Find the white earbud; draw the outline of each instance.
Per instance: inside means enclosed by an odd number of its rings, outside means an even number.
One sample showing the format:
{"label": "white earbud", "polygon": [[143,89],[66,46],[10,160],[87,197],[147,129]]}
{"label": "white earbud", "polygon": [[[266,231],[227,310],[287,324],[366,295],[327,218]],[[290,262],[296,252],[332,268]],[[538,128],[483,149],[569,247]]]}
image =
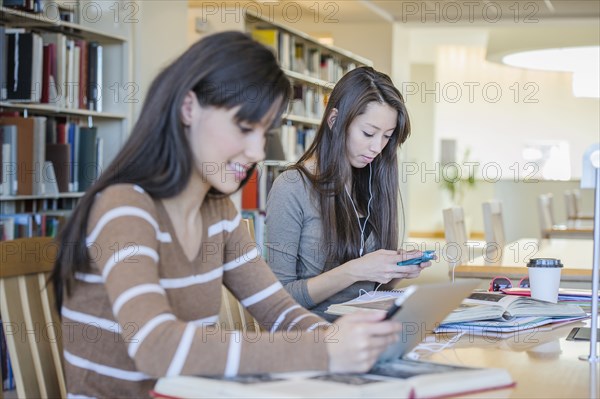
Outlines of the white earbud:
{"label": "white earbud", "polygon": [[367,216],[365,220],[364,224],[361,225],[360,218],[355,205],[349,192],[348,191],[347,187],[345,187],[345,191],[349,198],[353,207],[358,222],[359,228],[361,235],[361,241],[359,253],[359,256],[362,257],[364,251],[365,243],[364,232],[370,216],[370,205],[373,197],[371,185],[372,171],[371,163],[369,163],[369,192],[370,196],[368,201],[367,210]]}

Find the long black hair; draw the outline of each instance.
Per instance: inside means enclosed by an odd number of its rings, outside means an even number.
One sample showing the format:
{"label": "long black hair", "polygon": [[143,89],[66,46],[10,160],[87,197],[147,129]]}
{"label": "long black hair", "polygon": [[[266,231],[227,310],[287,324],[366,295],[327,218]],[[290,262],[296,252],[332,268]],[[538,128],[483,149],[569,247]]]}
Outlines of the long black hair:
{"label": "long black hair", "polygon": [[[201,106],[213,106],[229,109],[240,106],[235,116],[237,121],[258,122],[275,106],[280,106],[274,120],[278,121],[289,100],[290,83],[278,65],[273,53],[268,49],[241,32],[223,32],[208,36],[197,42],[159,74],[150,86],[142,110],[129,138],[116,157],[82,198],[58,237],[59,251],[51,279],[54,285],[57,306],[60,311],[64,294],[70,295],[75,273],[90,271],[90,260],[86,245],[89,213],[97,193],[114,184],[125,183],[140,185],[152,198],[168,198],[178,195],[188,184],[194,163],[191,149],[185,133],[180,112],[185,97],[190,91],[194,92]],[[212,188],[208,195],[224,195]],[[253,175],[249,172],[240,187]]]}
{"label": "long black hair", "polygon": [[[408,114],[402,95],[388,76],[369,67],[359,67],[345,74],[335,86],[330,97],[314,141],[309,148],[292,168],[299,170],[309,181],[315,189],[322,217],[322,228],[329,238],[324,248],[327,254],[326,269],[359,257],[360,232],[356,227],[356,217],[350,200],[344,193],[344,183],[352,180],[352,193],[357,200],[357,211],[366,214],[369,195],[369,168],[353,168],[348,158],[346,147],[350,125],[356,117],[364,113],[368,105],[373,102],[388,105],[397,111],[397,123],[390,140],[381,153],[372,161],[372,190],[377,208],[371,212],[369,223],[378,248],[396,249],[398,245],[398,208],[399,186],[397,151],[410,135],[410,124]],[[303,163],[314,157],[318,167],[314,174],[307,170]],[[335,122],[330,128],[328,119],[334,109],[338,110]]]}

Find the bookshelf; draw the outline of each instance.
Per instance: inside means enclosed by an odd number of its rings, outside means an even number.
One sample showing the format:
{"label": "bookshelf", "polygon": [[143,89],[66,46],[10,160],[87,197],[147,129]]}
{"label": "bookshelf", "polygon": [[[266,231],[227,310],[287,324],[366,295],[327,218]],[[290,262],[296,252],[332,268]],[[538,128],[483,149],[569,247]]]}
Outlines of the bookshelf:
{"label": "bookshelf", "polygon": [[[31,34],[41,38],[45,50],[52,44],[51,56],[32,52],[32,64],[42,63],[42,79],[37,81],[40,75],[34,75],[29,79],[39,85],[30,91],[42,91],[41,98],[18,98],[6,91],[0,98],[0,125],[12,125],[5,117],[44,120],[45,131],[42,139],[31,143],[34,153],[33,166],[42,164],[52,158],[47,146],[40,152],[39,148],[48,143],[56,143],[59,126],[65,125],[62,139],[66,139],[70,151],[75,150],[68,159],[68,178],[73,180],[73,165],[77,165],[77,159],[73,154],[84,151],[78,148],[87,140],[79,130],[91,131],[87,151],[94,156],[86,165],[93,165],[94,173],[84,172],[87,180],[92,180],[115,156],[127,137],[137,90],[131,74],[131,54],[130,45],[133,25],[125,18],[127,14],[118,12],[129,5],[116,2],[100,2],[87,0],[71,1],[46,1],[39,2],[40,9],[34,11],[0,6],[0,36],[4,42],[5,53],[0,57],[3,88],[8,88],[8,70],[13,59],[7,55],[10,34]],[[0,193],[0,206],[2,215],[72,210],[89,182],[81,185],[83,189],[69,180],[67,189],[59,184],[58,190],[48,188],[46,183],[25,192],[18,189],[22,175],[12,167],[22,164],[18,154],[16,160],[2,158],[2,189]],[[11,174],[17,176],[17,190],[9,188],[5,178]],[[60,179],[55,161],[52,166],[56,182]],[[43,99],[44,88],[57,91]],[[96,61],[89,58],[93,47]],[[0,145],[5,144],[4,135],[0,135]],[[42,180],[51,178],[42,173]],[[70,128],[77,132],[72,137]],[[77,136],[75,143],[70,139]]]}
{"label": "bookshelf", "polygon": [[[69,186],[66,190],[58,184],[45,184],[46,179],[58,182],[59,167],[52,163],[53,175],[34,175],[43,183],[34,185],[25,193],[18,189],[24,184],[19,169],[23,164],[28,169],[47,168],[52,152],[47,144],[61,145],[82,153],[78,143],[88,142],[87,152],[95,154],[93,160],[80,158],[81,163],[86,162],[93,166],[94,174],[90,181],[113,159],[127,137],[137,90],[132,78],[130,41],[133,37],[133,24],[127,18],[127,8],[138,5],[134,2],[75,0],[64,1],[37,0],[22,3],[36,6],[36,10],[18,9],[0,5],[0,97],[0,125],[12,127],[11,140],[6,142],[6,129],[0,130],[0,142],[2,165],[0,200],[0,241],[24,236],[55,235],[84,193],[78,186]],[[78,141],[58,142],[58,126],[63,125],[78,131]],[[70,165],[77,165],[73,153],[62,151],[70,156],[65,158],[67,179],[74,175]],[[16,81],[15,70],[20,78],[18,85],[25,84],[25,91],[11,90],[9,83]],[[21,120],[35,120],[35,132],[25,131]],[[11,148],[23,143],[20,136],[24,134],[35,138],[11,152]],[[6,367],[6,353],[2,353],[0,369]],[[14,390],[5,392],[6,397],[16,397]],[[94,133],[89,140],[84,135],[83,130]],[[31,157],[23,158],[20,151],[25,149]],[[9,187],[8,176],[17,184]],[[33,45],[24,48],[30,37]],[[8,73],[9,68],[13,73],[14,79]]]}
{"label": "bookshelf", "polygon": [[345,50],[321,43],[316,39],[302,32],[246,10],[243,14],[244,30],[249,33],[257,40],[273,50],[282,68],[292,83],[293,97],[289,110],[283,116],[283,124],[280,134],[285,160],[294,163],[309,146],[320,123],[328,97],[336,82],[347,72],[355,67],[364,65],[373,66],[371,61]]}

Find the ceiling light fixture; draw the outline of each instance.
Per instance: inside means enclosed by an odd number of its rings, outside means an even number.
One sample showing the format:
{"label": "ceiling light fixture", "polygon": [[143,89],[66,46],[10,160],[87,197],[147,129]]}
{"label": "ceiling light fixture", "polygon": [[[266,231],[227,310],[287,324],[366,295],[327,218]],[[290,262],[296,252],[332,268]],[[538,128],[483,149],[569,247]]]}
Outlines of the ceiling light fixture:
{"label": "ceiling light fixture", "polygon": [[573,73],[573,93],[575,97],[579,97],[600,98],[600,83],[598,71],[600,70],[600,46],[588,46],[586,47],[575,47],[539,50],[521,52],[507,55],[503,57],[502,62],[508,65],[523,68],[550,71],[570,72]]}

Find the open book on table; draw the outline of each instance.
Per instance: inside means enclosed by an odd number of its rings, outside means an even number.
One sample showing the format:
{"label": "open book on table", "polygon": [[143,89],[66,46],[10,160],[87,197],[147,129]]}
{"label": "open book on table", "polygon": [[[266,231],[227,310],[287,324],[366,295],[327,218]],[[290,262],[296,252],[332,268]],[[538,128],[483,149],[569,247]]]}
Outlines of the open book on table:
{"label": "open book on table", "polygon": [[526,297],[486,292],[475,292],[465,299],[461,305],[445,318],[441,325],[436,329],[437,333],[455,332],[464,331],[477,335],[509,336],[519,332],[534,331],[554,325],[565,324],[589,317],[579,306],[571,304],[556,304],[540,301]]}
{"label": "open book on table", "polygon": [[332,374],[310,373],[269,374],[223,379],[179,376],[158,379],[151,395],[160,398],[190,398],[213,397],[264,398],[301,398],[305,397],[336,398],[360,398],[367,397],[426,398],[443,397],[509,387],[515,385],[510,375],[505,369],[479,369],[410,360],[400,360],[376,365],[369,374]]}
{"label": "open book on table", "polygon": [[461,305],[445,318],[442,324],[467,322],[485,320],[510,321],[517,317],[537,317],[562,318],[585,317],[586,314],[579,306],[570,304],[556,304],[537,300],[527,297],[487,292],[475,292],[465,299]]}

